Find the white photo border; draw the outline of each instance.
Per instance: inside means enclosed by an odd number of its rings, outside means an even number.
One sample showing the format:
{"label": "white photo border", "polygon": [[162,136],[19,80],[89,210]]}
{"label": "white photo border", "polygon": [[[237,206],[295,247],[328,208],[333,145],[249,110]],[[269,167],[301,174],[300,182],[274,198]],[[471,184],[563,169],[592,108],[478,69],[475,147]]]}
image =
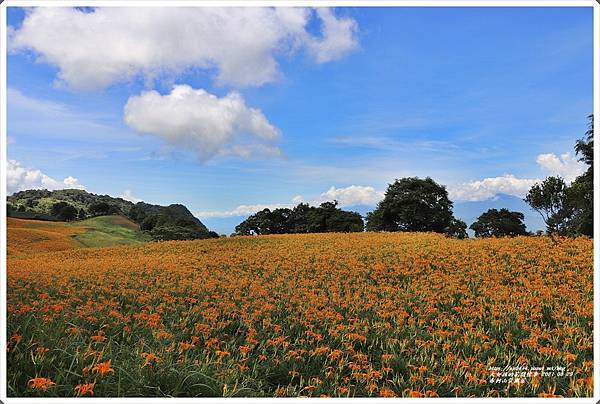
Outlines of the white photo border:
{"label": "white photo border", "polygon": [[[234,402],[239,403],[289,402],[322,400],[338,403],[373,402],[433,402],[475,402],[488,403],[493,402],[512,403],[523,402],[528,403],[547,402],[547,398],[524,397],[504,398],[334,398],[218,398],[214,397],[198,398],[130,397],[109,398],[93,397],[79,398],[59,397],[43,398],[7,397],[7,354],[5,349],[7,341],[6,313],[7,307],[7,258],[6,243],[7,239],[6,214],[7,183],[6,179],[7,157],[7,7],[150,7],[357,7],[540,7],[586,7],[593,8],[593,33],[594,37],[593,74],[593,113],[596,118],[600,116],[600,2],[593,0],[488,0],[426,0],[420,1],[406,0],[220,0],[78,0],[0,0],[0,179],[0,348],[0,402],[8,404],[45,403],[65,404],[82,402],[93,403],[134,403],[147,404],[168,402],[177,404]],[[600,328],[600,224],[600,192],[594,192],[594,295],[594,392],[591,398],[559,398],[561,403],[597,404],[600,399],[600,342],[598,336]],[[596,125],[594,131],[595,150],[594,190],[600,190],[600,152],[598,146],[600,128]]]}

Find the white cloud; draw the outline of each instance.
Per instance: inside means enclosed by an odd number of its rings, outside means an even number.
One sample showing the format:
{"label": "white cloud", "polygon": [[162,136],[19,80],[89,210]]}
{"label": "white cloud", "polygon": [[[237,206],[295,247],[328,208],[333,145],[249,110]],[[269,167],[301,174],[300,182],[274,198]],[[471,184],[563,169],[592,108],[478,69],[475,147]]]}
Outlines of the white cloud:
{"label": "white cloud", "polygon": [[142,202],[142,199],[139,198],[135,196],[131,190],[127,189],[122,193],[118,196],[121,198],[134,203]]}
{"label": "white cloud", "polygon": [[517,178],[513,175],[506,175],[497,177],[487,178],[481,180],[468,182],[448,187],[449,198],[454,201],[458,200],[465,201],[479,201],[491,199],[501,193],[519,197],[524,197],[532,185],[539,181],[538,179],[523,179]]}
{"label": "white cloud", "polygon": [[322,23],[322,38],[317,38],[309,37],[307,45],[310,52],[318,63],[323,63],[342,58],[349,52],[358,47],[358,42],[356,37],[357,27],[357,22],[350,18],[337,18],[329,8],[319,8],[316,12]]}
{"label": "white cloud", "polygon": [[337,200],[339,207],[358,205],[374,205],[383,198],[383,192],[376,191],[373,187],[353,185],[345,188],[336,188],[334,185],[325,192],[321,193],[318,197],[307,200],[301,195],[293,197],[291,203],[283,204],[257,204],[241,205],[232,210],[224,211],[206,211],[195,213],[198,218],[215,218],[238,217],[249,216],[266,208],[271,210],[279,208],[292,208],[301,203],[307,203],[310,205],[317,206],[324,202],[329,201]]}
{"label": "white cloud", "polygon": [[[117,82],[141,77],[150,81],[161,75],[174,75],[190,69],[215,70],[217,82],[237,86],[260,85],[276,80],[279,75],[277,56],[294,53],[303,47],[317,64],[339,59],[357,47],[357,24],[353,19],[336,17],[330,9],[313,10],[301,8],[233,7],[216,8],[212,7],[182,8],[166,7],[127,8],[117,7],[97,8],[90,12],[67,7],[38,7],[29,10],[21,26],[10,31],[9,48],[14,52],[24,50],[33,51],[41,61],[58,67],[58,81],[77,89],[92,89],[104,87]],[[305,29],[315,18],[320,24],[322,35],[316,38]]]}
{"label": "white cloud", "polygon": [[226,211],[206,211],[198,212],[194,215],[200,218],[219,218],[236,217],[249,216],[266,208],[272,210],[280,208],[290,208],[294,206],[291,204],[252,204],[250,205],[241,205],[232,210]]}
{"label": "white cloud", "polygon": [[559,157],[554,154],[539,154],[536,161],[542,170],[550,176],[559,176],[565,179],[566,182],[571,182],[577,178],[580,175],[584,173],[586,169],[586,165],[582,162],[578,161],[576,157],[567,152],[563,154]]}
{"label": "white cloud", "polygon": [[86,189],[79,182],[79,180],[71,176],[67,177],[61,181],[50,177],[45,174],[38,169],[25,168],[17,160],[7,160],[7,191],[9,195],[15,192],[31,189],[45,189],[49,190],[66,189]]}
{"label": "white cloud", "polygon": [[257,152],[278,153],[279,149],[272,143],[279,138],[279,131],[266,118],[260,110],[247,107],[241,95],[234,91],[221,98],[211,94],[202,89],[194,89],[187,85],[175,85],[170,94],[162,95],[155,91],[150,91],[129,98],[124,108],[124,120],[127,125],[140,133],[151,134],[162,138],[172,145],[181,146],[195,151],[201,160],[206,160],[218,154],[232,154],[247,157]]}
{"label": "white cloud", "polygon": [[334,186],[330,187],[327,191],[321,194],[319,198],[315,201],[319,203],[327,201],[337,200],[339,206],[344,207],[344,206],[365,205],[376,205],[384,196],[384,192],[376,191],[373,187],[367,186],[360,186],[352,185],[345,188],[337,188]]}
{"label": "white cloud", "polygon": [[[523,198],[534,183],[543,181],[540,179],[535,179],[517,178],[512,175],[505,175],[500,177],[486,178],[482,180],[464,183],[448,187],[450,200],[480,201],[491,199],[502,193]],[[569,184],[585,171],[585,164],[577,160],[574,156],[567,152],[563,154],[559,157],[551,153],[538,155],[536,161],[542,172],[549,176],[560,176]]]}

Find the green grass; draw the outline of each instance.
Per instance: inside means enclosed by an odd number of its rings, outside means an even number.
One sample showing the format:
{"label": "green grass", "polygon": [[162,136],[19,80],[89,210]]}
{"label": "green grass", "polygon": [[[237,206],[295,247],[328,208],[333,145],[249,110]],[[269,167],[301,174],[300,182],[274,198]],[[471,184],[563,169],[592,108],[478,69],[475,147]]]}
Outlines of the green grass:
{"label": "green grass", "polygon": [[125,244],[137,244],[150,241],[150,237],[142,233],[137,225],[122,216],[113,215],[111,216],[103,216],[91,218],[81,221],[73,222],[74,225],[87,227],[90,229],[84,233],[75,235],[74,238],[86,247],[101,247]]}

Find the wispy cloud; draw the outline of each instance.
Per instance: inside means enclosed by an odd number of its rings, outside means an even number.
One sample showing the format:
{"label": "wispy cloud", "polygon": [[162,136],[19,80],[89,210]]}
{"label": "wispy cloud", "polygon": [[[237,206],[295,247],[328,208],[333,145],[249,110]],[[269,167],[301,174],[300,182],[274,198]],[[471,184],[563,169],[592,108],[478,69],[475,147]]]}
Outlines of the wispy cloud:
{"label": "wispy cloud", "polygon": [[217,218],[238,217],[249,216],[259,211],[263,210],[267,208],[271,210],[281,208],[289,208],[293,207],[293,204],[251,204],[249,205],[240,205],[232,210],[218,211],[201,211],[196,213],[195,215],[200,218]]}
{"label": "wispy cloud", "polygon": [[454,153],[462,148],[454,143],[449,141],[426,139],[404,139],[401,137],[379,136],[339,136],[331,139],[331,143],[344,146],[358,148],[367,148],[376,149],[384,151],[417,151]]}
{"label": "wispy cloud", "polygon": [[64,103],[28,95],[15,88],[7,88],[7,111],[11,127],[16,131],[38,135],[47,135],[57,138],[65,138],[81,140],[84,133],[86,140],[99,139],[105,142],[109,139],[113,141],[125,138],[123,131],[104,122],[109,121],[118,121],[121,117],[98,113],[84,112]]}

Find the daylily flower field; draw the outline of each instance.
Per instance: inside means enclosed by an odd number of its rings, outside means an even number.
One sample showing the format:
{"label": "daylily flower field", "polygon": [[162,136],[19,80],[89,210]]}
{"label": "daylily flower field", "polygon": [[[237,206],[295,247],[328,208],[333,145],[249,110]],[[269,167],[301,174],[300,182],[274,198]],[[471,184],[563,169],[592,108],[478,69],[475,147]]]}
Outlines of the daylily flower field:
{"label": "daylily flower field", "polygon": [[[62,251],[8,251],[8,396],[402,396],[419,397],[472,396],[592,396],[593,384],[592,339],[593,319],[593,244],[588,238],[552,240],[546,237],[456,240],[432,233],[358,233],[240,237],[210,240],[147,243],[142,245],[99,248],[69,248],[60,240]],[[565,372],[550,376],[537,372],[510,377],[501,373],[508,365],[523,369],[561,367]],[[21,232],[9,233],[9,245],[20,246]]]}

